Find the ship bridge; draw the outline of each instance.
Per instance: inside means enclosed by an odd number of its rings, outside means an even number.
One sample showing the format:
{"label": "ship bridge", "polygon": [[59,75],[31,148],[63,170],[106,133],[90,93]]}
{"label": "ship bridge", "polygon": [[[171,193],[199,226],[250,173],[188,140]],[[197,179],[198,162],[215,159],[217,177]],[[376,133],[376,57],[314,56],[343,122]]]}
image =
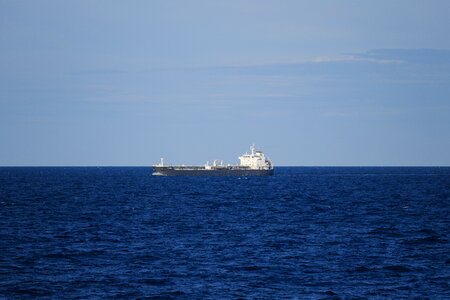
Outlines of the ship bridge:
{"label": "ship bridge", "polygon": [[249,154],[247,153],[239,157],[239,162],[240,160],[239,166],[251,168],[249,169],[272,169],[272,163],[269,158],[266,158],[263,152],[259,150],[256,150],[255,145],[250,146],[251,153]]}

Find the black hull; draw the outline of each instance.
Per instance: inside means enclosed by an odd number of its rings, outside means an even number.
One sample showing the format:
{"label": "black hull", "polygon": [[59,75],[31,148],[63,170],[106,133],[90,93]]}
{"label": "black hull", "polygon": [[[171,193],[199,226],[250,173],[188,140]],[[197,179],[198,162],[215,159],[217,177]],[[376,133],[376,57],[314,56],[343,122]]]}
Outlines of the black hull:
{"label": "black hull", "polygon": [[179,169],[174,169],[170,167],[153,167],[153,175],[168,176],[244,176],[242,177],[251,176],[268,176],[273,175],[274,171],[273,169],[267,170],[253,170],[231,169],[219,169],[221,170],[213,169],[215,170],[198,169],[194,170],[190,169],[183,170]]}

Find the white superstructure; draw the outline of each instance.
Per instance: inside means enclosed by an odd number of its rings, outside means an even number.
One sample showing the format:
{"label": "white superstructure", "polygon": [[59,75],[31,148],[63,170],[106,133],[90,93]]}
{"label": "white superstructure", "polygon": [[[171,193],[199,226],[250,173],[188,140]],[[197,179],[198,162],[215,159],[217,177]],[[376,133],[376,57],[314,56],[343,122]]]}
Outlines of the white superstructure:
{"label": "white superstructure", "polygon": [[249,154],[245,154],[239,157],[239,162],[240,160],[239,166],[246,167],[257,170],[268,170],[273,168],[273,166],[271,160],[265,156],[263,152],[255,149],[255,145],[250,146],[251,153]]}

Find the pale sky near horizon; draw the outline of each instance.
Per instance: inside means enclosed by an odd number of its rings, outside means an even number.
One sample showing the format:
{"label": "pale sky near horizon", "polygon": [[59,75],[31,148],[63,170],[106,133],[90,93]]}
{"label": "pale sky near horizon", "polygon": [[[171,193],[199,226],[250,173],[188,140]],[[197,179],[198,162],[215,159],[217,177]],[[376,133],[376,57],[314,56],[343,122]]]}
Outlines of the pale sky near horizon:
{"label": "pale sky near horizon", "polygon": [[0,1],[0,166],[150,166],[164,156],[166,162],[201,164],[218,158],[232,164],[253,143],[262,148],[276,165],[325,166],[450,166],[450,1],[102,1]]}

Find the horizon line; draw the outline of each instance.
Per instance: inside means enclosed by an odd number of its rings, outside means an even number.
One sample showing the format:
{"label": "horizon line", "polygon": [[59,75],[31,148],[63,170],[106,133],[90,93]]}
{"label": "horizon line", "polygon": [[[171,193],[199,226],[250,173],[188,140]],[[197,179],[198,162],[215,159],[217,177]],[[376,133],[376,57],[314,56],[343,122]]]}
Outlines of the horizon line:
{"label": "horizon line", "polygon": [[[446,168],[450,168],[450,165],[277,165],[273,168],[286,168],[290,167],[301,168],[308,168],[312,167],[317,168],[336,168],[340,167],[355,168],[365,167],[376,168],[390,168],[400,168],[404,167],[406,168],[411,167]],[[152,168],[154,165],[0,165],[0,168]]]}

